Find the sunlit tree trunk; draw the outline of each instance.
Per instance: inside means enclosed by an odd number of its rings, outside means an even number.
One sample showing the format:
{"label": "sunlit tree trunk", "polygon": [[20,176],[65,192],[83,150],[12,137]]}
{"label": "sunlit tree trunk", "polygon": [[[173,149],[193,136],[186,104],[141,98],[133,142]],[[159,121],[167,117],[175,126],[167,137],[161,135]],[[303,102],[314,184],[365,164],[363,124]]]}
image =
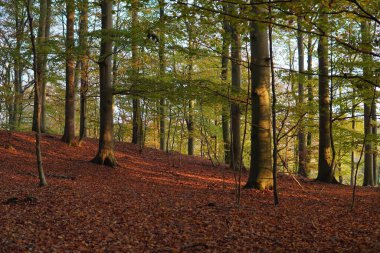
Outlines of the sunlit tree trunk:
{"label": "sunlit tree trunk", "polygon": [[[240,35],[238,27],[239,27],[238,21],[234,19],[230,23],[231,45],[231,83],[232,85],[231,90],[233,96],[239,96],[241,89],[241,42]],[[240,163],[242,154],[241,147],[240,127],[241,123],[241,113],[239,103],[232,101],[231,104],[231,129],[232,133],[231,148],[231,167],[235,169],[239,169],[241,165]],[[235,7],[231,4],[229,8],[232,14]]]}
{"label": "sunlit tree trunk", "polygon": [[87,38],[88,28],[88,0],[80,0],[80,10],[79,45],[81,50],[80,61],[81,70],[80,73],[80,126],[79,139],[81,140],[87,136],[87,100],[88,82],[89,60],[89,54]]}
{"label": "sunlit tree trunk", "polygon": [[[298,34],[297,38],[298,56],[299,71],[298,86],[298,108],[304,108],[304,50],[304,44],[303,33],[301,32],[302,28],[302,17],[298,16]],[[304,121],[301,119],[299,123],[298,138],[298,174],[307,178],[308,174],[306,157],[307,153],[305,144]]]}
{"label": "sunlit tree trunk", "polygon": [[[251,61],[252,105],[252,121],[251,144],[251,160],[249,176],[247,183],[245,187],[250,188],[263,189],[272,188],[273,180],[272,155],[271,144],[270,95],[269,91],[270,83],[270,64],[268,44],[268,29],[267,25],[259,22],[251,22]],[[264,15],[268,12],[263,5],[253,5],[253,15]],[[255,2],[252,0],[251,3]]]}
{"label": "sunlit tree trunk", "polygon": [[328,67],[329,63],[328,58],[328,40],[326,36],[328,27],[328,18],[326,13],[326,6],[325,8],[326,1],[323,1],[322,5],[319,24],[321,29],[322,34],[319,38],[318,48],[319,68],[319,149],[318,172],[317,180],[325,182],[337,182],[334,176],[334,172],[332,166],[332,152],[331,148],[330,121],[330,107],[329,84],[329,74]]}
{"label": "sunlit tree trunk", "polygon": [[66,85],[65,108],[65,120],[64,133],[62,139],[64,142],[70,145],[74,143],[73,142],[75,137],[75,77],[75,70],[74,47],[74,23],[75,7],[74,0],[67,0],[66,3],[67,26],[66,37]]}
{"label": "sunlit tree trunk", "polygon": [[114,155],[113,126],[113,102],[112,79],[112,40],[111,31],[113,27],[112,22],[112,9],[113,1],[107,0],[101,0],[102,26],[102,32],[100,54],[99,60],[100,84],[100,126],[99,147],[98,152],[93,161],[93,162],[113,167],[117,165]]}

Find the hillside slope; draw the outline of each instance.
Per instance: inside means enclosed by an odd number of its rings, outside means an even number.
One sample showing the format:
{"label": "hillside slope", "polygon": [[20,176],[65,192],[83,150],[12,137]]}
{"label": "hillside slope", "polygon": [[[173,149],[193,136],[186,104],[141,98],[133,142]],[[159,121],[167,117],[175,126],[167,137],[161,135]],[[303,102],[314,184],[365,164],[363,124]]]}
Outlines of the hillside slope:
{"label": "hillside slope", "polygon": [[[8,136],[6,132],[0,132],[0,203],[0,252],[96,252],[290,252],[380,252],[380,188],[358,188],[356,210],[350,212],[351,188],[347,186],[329,185],[299,178],[302,188],[290,177],[280,175],[279,182],[280,207],[274,209],[272,191],[242,190],[242,205],[238,209],[235,204],[233,173],[220,167],[215,168],[205,159],[170,154],[147,148],[140,154],[136,145],[116,142],[116,155],[119,165],[115,170],[90,163],[97,150],[97,140],[88,139],[81,147],[70,147],[61,142],[58,136],[43,135],[42,147],[44,168],[49,186],[39,189],[34,154],[34,135],[30,133],[12,133],[11,143],[14,149],[7,148]],[[246,180],[245,174],[241,182]]]}

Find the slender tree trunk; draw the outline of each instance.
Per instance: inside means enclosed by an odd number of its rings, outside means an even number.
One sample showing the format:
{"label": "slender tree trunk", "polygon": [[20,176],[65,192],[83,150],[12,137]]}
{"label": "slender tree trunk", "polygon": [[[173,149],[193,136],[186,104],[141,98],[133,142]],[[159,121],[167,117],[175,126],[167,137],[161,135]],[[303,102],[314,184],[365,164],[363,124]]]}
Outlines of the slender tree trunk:
{"label": "slender tree trunk", "polygon": [[[195,102],[191,97],[188,101],[188,113],[186,121],[187,125],[188,137],[188,146],[187,151],[188,155],[194,155],[194,108]],[[193,26],[190,22],[190,20],[187,20],[186,25],[187,30],[188,34],[188,45],[189,53],[188,58],[189,56],[188,71],[188,81],[190,85],[190,83],[192,79],[193,72],[193,68],[194,56],[192,55],[194,50],[194,33]],[[192,19],[194,17],[194,13],[190,13]],[[184,110],[185,112],[185,107]]]}
{"label": "slender tree trunk", "polygon": [[48,72],[47,65],[48,47],[47,43],[50,36],[51,16],[51,0],[47,0],[47,4],[46,23],[45,28],[44,53],[42,57],[42,64],[43,72],[41,84],[41,108],[41,132],[44,133],[46,132],[46,116],[47,112],[46,107],[46,89]]}
{"label": "slender tree trunk", "polygon": [[[250,188],[263,189],[272,188],[273,177],[271,141],[270,98],[269,88],[270,86],[270,63],[268,45],[268,29],[267,25],[259,22],[251,22],[251,62],[252,106],[252,120],[251,143],[251,160],[249,176],[247,183],[245,187]],[[264,6],[255,4],[253,7],[253,15],[258,16],[267,14],[267,10]],[[255,2],[251,0],[251,4]]]}
{"label": "slender tree trunk", "polygon": [[[44,60],[45,56],[43,56],[47,53],[46,44],[46,31],[48,12],[49,7],[48,6],[48,0],[40,0],[39,13],[40,14],[39,18],[39,22],[37,40],[36,44],[38,49],[36,53],[37,53],[36,57],[37,57],[36,61],[37,67],[37,74],[40,84],[38,87],[41,89],[39,93],[41,97],[41,104],[44,100],[43,96],[45,93],[43,89],[45,85],[44,84],[46,68],[44,65]],[[39,100],[38,102],[36,96],[34,99],[34,106],[33,117],[32,130],[37,132],[37,116],[38,106]],[[42,114],[40,118],[41,120],[45,117]],[[46,112],[42,109],[41,114]]]}
{"label": "slender tree trunk", "polygon": [[[231,90],[233,96],[239,96],[241,89],[241,44],[240,33],[238,27],[237,20],[231,20],[230,24],[231,42],[231,81],[232,85]],[[231,148],[231,167],[239,171],[241,164],[240,165],[241,158],[241,138],[240,134],[241,116],[240,105],[236,102],[231,102],[231,129],[232,133]],[[231,14],[232,13],[234,6],[230,5]]]}
{"label": "slender tree trunk", "polygon": [[[159,0],[160,18],[160,26],[159,47],[159,58],[160,76],[162,80],[165,75],[165,32],[164,34],[165,26],[165,14],[164,10],[165,6],[165,0]],[[165,109],[166,105],[165,98],[161,97],[159,101],[159,130],[160,150],[165,150],[166,144],[165,136],[166,128],[165,113]]]}
{"label": "slender tree trunk", "polygon": [[80,59],[81,70],[80,75],[80,128],[79,139],[81,140],[87,136],[87,100],[88,82],[89,60],[88,39],[88,0],[80,0],[80,11],[79,44],[80,48],[83,53],[81,54]]}
{"label": "slender tree trunk", "polygon": [[[307,48],[308,48],[307,52],[307,56],[308,60],[307,59],[308,65],[307,69],[308,73],[308,83],[307,87],[308,93],[308,101],[310,107],[313,101],[313,90],[311,80],[312,82],[312,75],[313,71],[312,67],[313,49],[312,42],[312,38],[310,34],[308,34]],[[307,134],[307,160],[308,164],[310,162],[311,154],[312,135],[310,129]],[[311,117],[310,113],[308,117]]]}
{"label": "slender tree trunk", "polygon": [[[375,141],[373,147],[373,184],[374,186],[378,185],[378,178],[377,155],[377,141]],[[372,134],[375,136],[377,136],[377,124],[376,99],[372,105]]]}
{"label": "slender tree trunk", "polygon": [[72,145],[75,138],[75,70],[74,47],[74,29],[75,7],[74,0],[67,0],[66,3],[67,26],[66,39],[66,85],[65,108],[65,120],[64,133],[62,139],[66,144]]}
{"label": "slender tree trunk", "polygon": [[[137,78],[139,70],[138,39],[137,40],[138,32],[138,18],[139,0],[132,0],[131,10],[132,28],[132,46],[131,44],[132,50],[132,65],[133,71],[132,69],[134,79]],[[133,111],[132,122],[133,126],[132,133],[132,143],[136,144],[141,145],[142,141],[142,127],[141,108],[141,104],[140,99],[135,94],[132,103]]]}
{"label": "slender tree trunk", "polygon": [[[374,176],[373,174],[374,170],[373,166],[374,164],[373,159],[372,136],[372,132],[373,128],[371,122],[373,112],[372,103],[372,99],[369,95],[369,90],[374,89],[367,84],[363,83],[361,89],[364,99],[364,132],[365,136],[368,136],[367,140],[365,144],[364,157],[364,175],[363,186],[374,186]],[[368,50],[372,49],[371,43],[370,26],[368,21],[361,21],[361,40],[362,47]],[[371,79],[372,73],[371,69],[372,59],[370,55],[363,54],[363,76],[368,79]]]}
{"label": "slender tree trunk", "polygon": [[[330,107],[329,84],[329,74],[328,67],[329,63],[328,56],[328,39],[324,36],[320,36],[319,39],[318,49],[319,65],[319,150],[318,173],[317,180],[325,182],[333,183],[337,182],[334,176],[334,172],[332,166],[331,134],[330,133]],[[328,19],[325,6],[321,8],[320,26],[325,30],[322,31],[323,35],[328,34],[326,33],[328,26]],[[321,5],[327,4],[324,1]]]}
{"label": "slender tree trunk", "polygon": [[[40,118],[41,114],[40,91],[40,83],[38,78],[37,57],[37,51],[35,43],[35,38],[33,28],[33,19],[31,15],[30,8],[32,4],[30,0],[28,0],[27,5],[27,10],[28,20],[30,32],[30,37],[32,46],[33,60],[34,88],[35,93],[34,94],[36,98],[35,101],[37,101],[36,108],[37,108],[36,113],[36,155],[38,171],[39,179],[39,186],[46,186],[47,184],[43,169],[42,161],[41,148],[41,122]],[[42,2],[39,3],[42,4]]]}
{"label": "slender tree trunk", "polygon": [[114,154],[113,125],[113,102],[112,79],[112,40],[110,34],[113,27],[112,22],[112,9],[113,1],[107,0],[101,0],[102,26],[102,32],[99,64],[100,80],[100,127],[99,146],[98,153],[92,161],[96,163],[113,167],[117,165],[117,164]]}
{"label": "slender tree trunk", "polygon": [[[355,152],[354,148],[351,152],[351,172],[350,185],[352,186],[354,185],[355,167]],[[355,110],[356,106],[353,100],[352,105],[352,109],[351,113],[352,121],[352,127],[353,133],[355,130]],[[352,138],[352,144],[353,148],[355,145],[355,141],[353,136]],[[357,93],[356,92],[354,88],[353,90],[353,94]]]}
{"label": "slender tree trunk", "polygon": [[[229,38],[229,23],[225,15],[223,21],[222,53],[222,57],[221,62],[222,67],[221,76],[222,84],[225,85],[227,84],[228,71],[229,51],[229,47],[230,43]],[[222,106],[222,128],[224,148],[224,159],[225,163],[229,164],[231,159],[230,152],[231,147],[230,146],[231,142],[230,137],[230,123],[229,125],[230,118],[228,105],[224,104]],[[229,11],[225,3],[223,6],[224,12]]]}
{"label": "slender tree trunk", "polygon": [[15,93],[14,97],[13,112],[11,126],[11,130],[17,129],[20,124],[21,119],[22,101],[22,66],[21,62],[22,60],[21,51],[21,47],[22,39],[24,32],[24,18],[21,13],[19,5],[16,4],[15,16],[16,26],[16,42],[14,68],[14,93]]}
{"label": "slender tree trunk", "polygon": [[[300,15],[297,20],[298,20],[298,34],[297,38],[298,56],[299,71],[298,88],[298,108],[304,108],[304,50],[304,44],[303,33],[301,32],[302,28],[302,18]],[[298,174],[302,176],[307,177],[308,176],[307,163],[306,159],[307,153],[305,145],[304,123],[302,119],[299,121],[298,140]]]}
{"label": "slender tree trunk", "polygon": [[194,100],[190,100],[188,103],[188,122],[187,126],[188,134],[188,155],[194,155],[194,117],[193,119],[194,113]]}

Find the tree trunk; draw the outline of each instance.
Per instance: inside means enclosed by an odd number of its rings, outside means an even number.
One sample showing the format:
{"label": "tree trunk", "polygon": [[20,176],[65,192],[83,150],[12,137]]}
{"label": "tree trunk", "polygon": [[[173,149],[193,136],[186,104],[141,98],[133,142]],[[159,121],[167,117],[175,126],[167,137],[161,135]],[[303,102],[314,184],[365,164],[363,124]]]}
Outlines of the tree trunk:
{"label": "tree trunk", "polygon": [[[225,15],[223,21],[222,54],[221,64],[222,69],[221,74],[222,85],[226,85],[227,83],[228,68],[229,54],[229,44],[230,46],[229,37],[229,23]],[[230,164],[230,151],[231,147],[230,146],[231,142],[230,137],[229,110],[228,105],[224,104],[222,106],[222,128],[224,148],[224,159],[225,163]],[[223,6],[224,12],[229,11],[225,3]]]}
{"label": "tree trunk", "polygon": [[46,23],[45,28],[44,53],[42,57],[42,64],[43,72],[41,84],[41,131],[42,133],[46,133],[46,113],[47,115],[46,106],[46,89],[48,72],[47,67],[47,56],[48,56],[47,52],[49,49],[48,45],[47,45],[50,34],[51,18],[51,0],[47,0],[47,4]]}
{"label": "tree trunk", "polygon": [[[312,75],[313,71],[312,67],[313,49],[312,42],[312,38],[310,34],[308,34],[308,40],[307,44],[308,52],[307,50],[308,65],[307,69],[308,73],[308,83],[307,87],[308,91],[308,101],[310,107],[313,101],[313,90],[311,80],[312,82]],[[307,161],[309,164],[311,157],[311,149],[312,139],[312,135],[310,131],[308,131],[307,136]],[[309,113],[309,117],[311,116]]]}
{"label": "tree trunk", "polygon": [[[372,103],[372,98],[369,91],[374,89],[366,83],[363,83],[361,87],[362,96],[364,97],[364,133],[366,137],[364,161],[364,175],[363,186],[374,186],[374,167],[373,169],[374,161],[373,163],[372,133],[373,128],[371,122],[373,112]],[[371,41],[370,28],[370,24],[366,21],[361,21],[361,46],[367,50],[372,50]],[[372,66],[372,60],[371,55],[363,54],[363,77],[370,80],[372,76],[371,70]]]}
{"label": "tree trunk", "polygon": [[[159,64],[161,81],[164,78],[165,74],[165,32],[164,34],[165,26],[165,14],[164,10],[165,6],[165,0],[159,0],[160,20],[159,19],[160,25],[159,48]],[[165,111],[165,98],[161,97],[159,101],[159,134],[160,146],[160,150],[165,150],[166,145],[165,134],[166,130]]]}
{"label": "tree trunk", "polygon": [[101,0],[102,26],[102,30],[101,45],[99,61],[100,83],[100,127],[99,146],[98,153],[92,161],[96,163],[113,167],[117,165],[114,155],[113,132],[113,102],[112,79],[112,40],[110,34],[113,27],[112,22],[112,7],[113,1],[105,0]]}
{"label": "tree trunk", "polygon": [[88,0],[80,0],[80,11],[79,44],[80,48],[83,53],[81,54],[80,59],[81,70],[80,73],[80,128],[79,139],[81,140],[87,136],[87,98],[88,84],[89,54],[87,37],[88,29]]}
{"label": "tree trunk", "polygon": [[[373,151],[373,185],[376,186],[378,185],[378,178],[377,155],[377,141],[374,142]],[[377,124],[376,99],[372,105],[372,133],[376,138],[377,134]]]}
{"label": "tree trunk", "polygon": [[[137,35],[138,37],[138,18],[139,0],[132,0],[131,10],[132,28],[132,40],[131,38],[132,46],[131,44],[132,50],[132,71],[133,79],[137,78],[139,70],[138,42]],[[141,104],[140,100],[136,94],[132,101],[133,112],[132,121],[133,126],[132,133],[132,143],[136,144],[141,145],[142,141],[142,127],[141,108]]]}
{"label": "tree trunk", "polygon": [[194,121],[193,117],[194,113],[194,100],[189,100],[188,105],[188,118],[187,122],[188,138],[188,155],[194,155]]}
{"label": "tree trunk", "polygon": [[[351,152],[351,172],[350,185],[353,186],[354,186],[355,170],[355,152],[354,148]],[[355,110],[356,104],[355,106],[354,101],[352,101],[353,104],[351,109],[352,109],[351,113],[352,121],[352,127],[353,133],[355,130],[355,124],[356,126],[355,117]],[[354,137],[352,137],[352,147],[356,146],[355,145]],[[356,94],[355,89],[353,89],[353,94]]]}
{"label": "tree trunk", "polygon": [[[300,15],[297,20],[298,22],[298,34],[297,38],[298,54],[299,71],[298,88],[298,108],[304,108],[304,56],[303,33],[301,32],[302,28],[302,18]],[[305,144],[305,140],[304,125],[302,118],[299,122],[298,139],[298,174],[302,176],[307,177],[308,175],[306,155],[307,155]]]}
{"label": "tree trunk", "polygon": [[74,0],[67,0],[66,3],[67,20],[66,43],[66,85],[65,108],[65,120],[64,133],[62,139],[66,144],[72,145],[75,138],[75,80],[74,82],[75,74],[75,70],[74,47],[74,27],[75,7]]}
{"label": "tree trunk", "polygon": [[[28,0],[27,5],[27,11],[31,42],[32,46],[33,60],[33,66],[35,99],[34,101],[37,101],[36,108],[36,143],[35,141],[36,153],[37,164],[39,179],[39,186],[46,186],[47,184],[43,169],[42,161],[41,148],[41,118],[40,120],[41,112],[41,105],[40,100],[41,102],[40,93],[40,82],[38,78],[37,56],[37,52],[35,42],[35,38],[33,28],[33,19],[31,15],[30,9],[32,5],[30,0]],[[43,6],[43,0],[39,3]]]}
{"label": "tree trunk", "polygon": [[[230,24],[231,42],[231,79],[232,88],[231,86],[232,95],[235,97],[239,95],[241,90],[241,44],[240,33],[238,27],[237,20],[231,20]],[[232,143],[231,152],[231,167],[239,171],[241,164],[240,164],[242,152],[241,147],[240,127],[241,123],[241,113],[239,103],[235,102],[231,102],[231,126],[232,136],[231,145]],[[230,5],[231,14],[232,13],[234,7]]]}
{"label": "tree trunk", "polygon": [[18,5],[16,5],[15,22],[16,20],[16,42],[14,68],[14,97],[13,112],[11,124],[11,130],[15,130],[19,127],[21,119],[22,103],[22,70],[23,68],[21,62],[21,47],[24,31],[24,18],[22,14]]}
{"label": "tree trunk", "polygon": [[[330,134],[330,107],[329,84],[329,77],[328,67],[329,63],[328,58],[328,41],[326,36],[320,36],[319,39],[318,49],[319,65],[319,150],[318,173],[317,180],[325,182],[333,183],[337,182],[334,176],[334,172],[332,166],[331,135]],[[324,7],[321,8],[322,13],[320,19],[320,25],[324,30],[322,31],[323,35],[326,35],[328,24],[328,18]],[[323,5],[326,3],[320,3]]]}
{"label": "tree trunk", "polygon": [[[252,106],[252,121],[251,144],[251,160],[249,176],[247,183],[245,187],[248,188],[265,189],[272,188],[273,181],[272,154],[271,146],[270,105],[270,96],[269,92],[270,82],[270,63],[268,47],[268,29],[267,25],[259,22],[251,22],[251,62]],[[265,7],[261,5],[253,5],[253,15],[264,15],[268,12]],[[251,3],[255,2],[251,0]]]}
{"label": "tree trunk", "polygon": [[[37,74],[40,85],[38,86],[40,89],[39,94],[41,97],[40,103],[44,103],[45,97],[44,99],[45,94],[44,87],[45,89],[44,81],[45,83],[46,68],[45,64],[46,60],[45,54],[47,53],[46,40],[47,39],[46,32],[47,31],[46,27],[49,22],[47,21],[48,16],[50,0],[40,0],[39,12],[40,14],[39,19],[39,23],[37,39],[36,56]],[[32,131],[37,131],[37,117],[38,105],[39,101],[37,101],[37,96],[34,99],[34,106],[32,127]],[[43,109],[44,105],[41,105],[42,109],[41,108],[41,113],[40,120],[44,119],[45,116],[43,114],[47,111]],[[41,132],[46,130],[44,122],[40,123],[42,127]]]}

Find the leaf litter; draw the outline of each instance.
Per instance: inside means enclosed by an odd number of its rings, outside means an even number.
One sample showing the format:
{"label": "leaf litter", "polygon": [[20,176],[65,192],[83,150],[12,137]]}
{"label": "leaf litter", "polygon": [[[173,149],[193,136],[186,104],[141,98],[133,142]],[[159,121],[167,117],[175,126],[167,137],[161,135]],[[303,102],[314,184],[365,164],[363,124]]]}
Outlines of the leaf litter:
{"label": "leaf litter", "polygon": [[[214,167],[206,159],[165,152],[146,147],[141,153],[136,145],[125,143],[115,143],[115,155],[119,164],[115,170],[89,162],[96,153],[98,144],[96,139],[88,139],[79,147],[70,147],[60,141],[59,136],[43,135],[43,164],[49,186],[39,188],[34,153],[34,134],[13,132],[11,142],[13,149],[6,148],[5,142],[0,144],[0,252],[380,252],[380,188],[358,187],[356,209],[350,210],[352,189],[348,186],[326,184],[299,178],[302,188],[291,176],[279,175],[279,187],[280,206],[274,208],[272,191],[242,190],[241,206],[236,207],[233,173],[224,166]],[[8,132],[0,132],[0,140],[6,140]],[[243,183],[248,176],[243,172]]]}

